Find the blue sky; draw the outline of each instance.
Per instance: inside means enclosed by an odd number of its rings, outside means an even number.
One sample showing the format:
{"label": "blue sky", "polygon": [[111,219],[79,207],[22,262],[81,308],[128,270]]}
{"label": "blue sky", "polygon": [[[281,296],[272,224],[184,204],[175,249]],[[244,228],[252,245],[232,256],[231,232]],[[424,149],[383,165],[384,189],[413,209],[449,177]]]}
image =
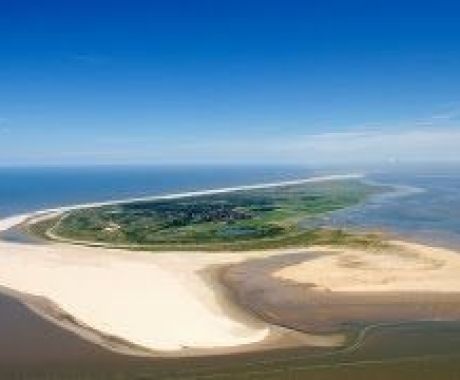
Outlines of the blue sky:
{"label": "blue sky", "polygon": [[37,1],[5,0],[0,2],[0,165],[80,164],[251,163],[294,163],[298,164],[415,161],[460,161],[460,34],[460,6],[454,1],[269,1],[240,0],[150,1]]}

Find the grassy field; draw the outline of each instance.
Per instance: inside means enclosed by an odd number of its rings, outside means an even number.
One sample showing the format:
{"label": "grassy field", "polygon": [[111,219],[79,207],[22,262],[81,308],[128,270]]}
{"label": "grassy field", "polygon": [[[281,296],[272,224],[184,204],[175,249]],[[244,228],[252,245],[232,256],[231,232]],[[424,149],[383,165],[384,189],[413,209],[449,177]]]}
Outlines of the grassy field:
{"label": "grassy field", "polygon": [[276,188],[241,191],[221,194],[191,197],[171,200],[136,202],[75,210],[58,219],[39,222],[32,226],[31,230],[35,233],[57,239],[67,239],[82,243],[94,243],[154,250],[239,250],[290,247],[314,244],[343,244],[372,245],[377,243],[378,237],[371,235],[353,235],[340,230],[305,228],[305,222],[321,215],[361,203],[377,192],[384,191],[382,187],[374,186],[355,180],[339,181],[298,185]]}

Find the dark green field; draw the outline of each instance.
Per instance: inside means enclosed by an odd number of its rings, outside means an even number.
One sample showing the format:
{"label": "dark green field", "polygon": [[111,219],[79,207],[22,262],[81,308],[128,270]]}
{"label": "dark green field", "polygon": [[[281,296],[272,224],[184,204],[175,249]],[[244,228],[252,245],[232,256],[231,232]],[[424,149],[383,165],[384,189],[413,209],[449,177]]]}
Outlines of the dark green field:
{"label": "dark green field", "polygon": [[340,230],[312,229],[303,227],[308,221],[317,216],[361,203],[377,192],[384,191],[383,187],[374,186],[355,180],[339,181],[307,184],[259,190],[239,191],[222,194],[190,197],[170,200],[145,201],[75,210],[68,213],[58,220],[41,222],[32,227],[36,233],[57,239],[61,238],[83,243],[95,243],[155,250],[179,249],[184,250],[200,249],[205,250],[239,250],[296,246],[315,244],[376,244],[377,238],[371,235],[353,235]]}

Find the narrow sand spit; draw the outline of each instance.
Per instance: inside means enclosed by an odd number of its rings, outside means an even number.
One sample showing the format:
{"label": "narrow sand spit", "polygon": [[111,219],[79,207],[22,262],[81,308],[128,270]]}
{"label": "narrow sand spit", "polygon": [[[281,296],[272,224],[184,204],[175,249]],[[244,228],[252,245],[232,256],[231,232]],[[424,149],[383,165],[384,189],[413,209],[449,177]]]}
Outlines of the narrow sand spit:
{"label": "narrow sand spit", "polygon": [[321,289],[336,292],[436,292],[455,293],[460,292],[460,254],[446,249],[398,241],[391,241],[391,248],[381,251],[368,251],[348,249],[322,248],[324,254],[297,264],[282,268],[273,273],[273,277],[300,283],[307,283],[319,290]]}

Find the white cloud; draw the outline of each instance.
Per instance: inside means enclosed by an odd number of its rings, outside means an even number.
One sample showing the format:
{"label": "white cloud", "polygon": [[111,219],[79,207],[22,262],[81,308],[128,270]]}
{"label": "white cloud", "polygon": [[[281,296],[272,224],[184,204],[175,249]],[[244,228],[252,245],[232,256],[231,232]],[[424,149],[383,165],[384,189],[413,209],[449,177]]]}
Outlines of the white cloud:
{"label": "white cloud", "polygon": [[396,131],[374,131],[354,133],[354,132],[313,135],[304,137],[304,141],[297,144],[298,152],[304,149],[306,155],[309,159],[339,161],[383,161],[387,160],[424,161],[460,160],[460,129],[436,129],[416,129]]}
{"label": "white cloud", "polygon": [[203,161],[207,160],[221,162],[269,162],[292,163],[374,163],[400,161],[413,162],[460,161],[460,128],[427,129],[416,128],[407,130],[388,130],[355,131],[313,134],[279,137],[272,137],[268,136],[255,139],[238,139],[219,141],[199,141],[184,146],[179,149],[180,159],[186,156]]}
{"label": "white cloud", "polygon": [[176,163],[180,164],[211,163],[238,164],[242,163],[319,164],[376,164],[390,162],[460,162],[460,126],[421,126],[417,124],[384,126],[375,124],[365,127],[361,126],[341,132],[332,132],[305,134],[279,133],[267,135],[245,135],[239,132],[232,136],[228,132],[211,136],[196,135],[166,136],[140,136],[74,141],[61,150],[53,150],[30,141],[18,146],[8,145],[0,119],[0,157],[0,161],[34,162],[38,159],[52,163],[57,162],[87,164],[102,163],[145,164]]}

